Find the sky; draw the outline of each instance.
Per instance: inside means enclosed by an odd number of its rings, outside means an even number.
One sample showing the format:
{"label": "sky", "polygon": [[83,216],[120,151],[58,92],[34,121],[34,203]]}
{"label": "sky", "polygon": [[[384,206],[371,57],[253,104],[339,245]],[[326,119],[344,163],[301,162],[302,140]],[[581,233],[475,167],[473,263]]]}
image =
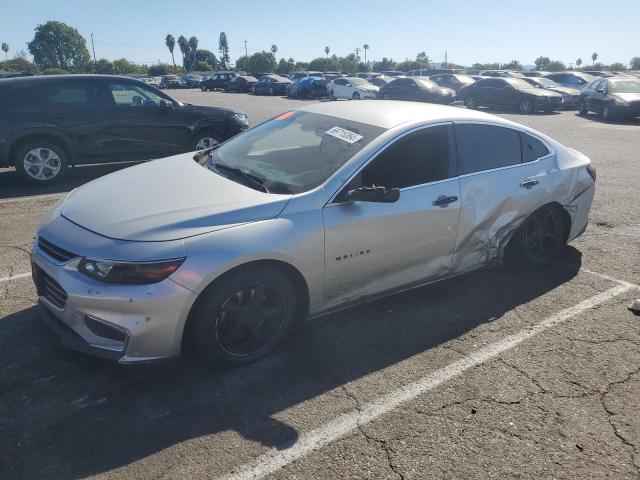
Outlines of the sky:
{"label": "sky", "polygon": [[[94,34],[96,57],[112,60],[123,57],[140,64],[171,62],[171,56],[164,44],[165,34],[197,36],[200,47],[217,53],[219,32],[226,31],[232,61],[244,55],[246,39],[248,53],[269,49],[273,43],[278,46],[277,56],[307,61],[324,54],[324,46],[330,46],[331,54],[346,55],[365,44],[369,44],[368,60],[378,60],[385,56],[400,61],[425,51],[434,62],[442,62],[447,51],[449,61],[469,67],[473,63],[520,61],[523,65],[532,64],[539,55],[570,64],[580,57],[586,65],[595,51],[599,54],[598,61],[607,64],[614,62],[628,63],[631,58],[640,55],[640,0],[555,0],[438,0],[383,0],[321,0],[317,2],[302,0],[187,1],[173,0],[134,1],[112,0],[106,2],[70,0],[29,0],[24,3],[3,1],[12,6],[0,8],[0,41],[11,45],[10,57],[32,40],[35,27],[49,20],[59,20],[77,28],[85,38],[91,52],[90,34]],[[181,55],[176,47],[176,60]]]}

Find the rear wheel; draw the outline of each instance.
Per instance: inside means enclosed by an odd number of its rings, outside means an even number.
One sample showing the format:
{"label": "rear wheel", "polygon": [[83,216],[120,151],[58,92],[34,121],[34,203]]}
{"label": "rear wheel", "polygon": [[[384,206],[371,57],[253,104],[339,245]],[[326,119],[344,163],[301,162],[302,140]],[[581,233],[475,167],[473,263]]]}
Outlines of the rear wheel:
{"label": "rear wheel", "polygon": [[566,226],[558,206],[549,205],[540,208],[531,214],[519,228],[514,235],[509,245],[508,253],[515,263],[534,267],[548,265],[559,253],[565,245],[567,224]]}
{"label": "rear wheel", "polygon": [[201,90],[201,91],[205,92],[209,89],[208,88],[205,84],[203,84],[200,86]]}
{"label": "rear wheel", "polygon": [[606,104],[605,104],[602,109],[601,115],[603,120],[606,121],[610,121],[613,117],[610,106]]}
{"label": "rear wheel", "polygon": [[307,91],[306,91],[304,96],[308,99],[313,99],[314,97],[313,91],[309,90]]}
{"label": "rear wheel", "polygon": [[521,100],[519,104],[519,109],[520,113],[525,114],[530,114],[534,112],[534,108],[533,104],[531,100],[526,98]]}
{"label": "rear wheel", "polygon": [[473,96],[467,96],[464,101],[464,104],[466,108],[472,109],[476,109],[478,108],[478,104],[476,98]]}
{"label": "rear wheel", "polygon": [[195,308],[189,330],[189,335],[196,348],[206,359],[215,364],[238,365],[247,364],[265,356],[282,342],[294,321],[297,309],[297,300],[293,283],[286,274],[275,268],[247,267],[236,270],[225,276],[223,281],[215,283],[203,292],[201,298]]}
{"label": "rear wheel", "polygon": [[354,92],[352,96],[352,99],[355,100],[360,100],[361,98],[360,94],[358,93],[360,92]]}
{"label": "rear wheel", "polygon": [[20,147],[17,151],[14,160],[15,167],[18,174],[31,183],[38,185],[45,185],[54,183],[61,180],[67,172],[69,161],[67,152],[57,144],[44,140],[34,140],[28,142]]}
{"label": "rear wheel", "polygon": [[336,99],[335,95],[333,91],[329,91],[328,94],[328,96],[329,100],[333,101],[337,100]]}
{"label": "rear wheel", "polygon": [[192,151],[204,150],[205,149],[210,148],[220,143],[216,132],[210,131],[203,131],[195,136],[192,142]]}
{"label": "rear wheel", "polygon": [[273,87],[270,87],[269,90],[269,92],[268,92],[270,96],[273,96],[274,95],[274,91]]}
{"label": "rear wheel", "polygon": [[589,112],[589,111],[584,100],[580,100],[578,104],[578,113],[583,116],[587,115]]}

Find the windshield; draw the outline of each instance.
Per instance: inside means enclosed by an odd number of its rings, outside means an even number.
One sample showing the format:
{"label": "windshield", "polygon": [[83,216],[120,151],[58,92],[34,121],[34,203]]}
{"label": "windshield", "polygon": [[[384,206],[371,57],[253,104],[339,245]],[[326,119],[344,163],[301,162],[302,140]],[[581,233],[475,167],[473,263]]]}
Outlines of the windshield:
{"label": "windshield", "polygon": [[[355,154],[385,130],[382,128],[329,116],[299,111],[291,111],[282,114],[226,142],[214,151],[204,163],[207,168],[216,171],[214,163],[241,170],[262,182],[269,192],[284,194],[300,193],[312,189],[324,182]],[[233,180],[238,180],[239,176],[229,176]]]}
{"label": "windshield", "polygon": [[367,81],[363,79],[354,77],[355,78],[349,78],[348,81],[350,82],[352,86],[367,86],[371,85],[370,82]]}
{"label": "windshield", "polygon": [[530,89],[534,86],[530,84],[526,81],[521,79],[511,78],[501,78],[504,80],[508,83],[515,88],[522,89]]}
{"label": "windshield", "polygon": [[415,78],[416,83],[417,83],[429,89],[439,88],[438,85],[433,82],[433,81],[422,78]]}
{"label": "windshield", "polygon": [[640,93],[640,80],[633,80],[625,80],[611,81],[609,91],[613,93]]}
{"label": "windshield", "polygon": [[559,87],[560,85],[553,81],[553,80],[545,78],[535,78],[533,81],[539,85],[545,88]]}
{"label": "windshield", "polygon": [[475,81],[472,77],[464,75],[456,75],[455,77],[461,84],[468,85],[475,83]]}

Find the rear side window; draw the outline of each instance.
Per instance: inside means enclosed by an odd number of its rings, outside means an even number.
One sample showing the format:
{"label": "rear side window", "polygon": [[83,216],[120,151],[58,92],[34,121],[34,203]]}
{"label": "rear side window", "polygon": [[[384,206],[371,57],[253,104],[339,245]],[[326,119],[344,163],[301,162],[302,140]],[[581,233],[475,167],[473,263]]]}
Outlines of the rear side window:
{"label": "rear side window", "polygon": [[520,136],[522,145],[522,156],[523,162],[528,162],[533,161],[539,158],[546,156],[549,152],[545,145],[539,140],[523,132],[520,132]]}
{"label": "rear side window", "polygon": [[375,158],[360,174],[362,186],[380,185],[390,188],[403,188],[433,182],[451,177],[450,132],[450,126],[437,126],[427,128],[409,135],[394,143]]}
{"label": "rear side window", "polygon": [[462,124],[455,127],[459,162],[461,174],[465,174],[494,169],[521,163],[521,144],[518,132],[509,128],[490,125],[468,124]]}
{"label": "rear side window", "polygon": [[44,102],[44,94],[39,85],[34,85],[34,87],[25,86],[13,88],[5,88],[0,94],[0,110],[11,112],[41,110]]}
{"label": "rear side window", "polygon": [[55,83],[50,83],[46,88],[48,103],[52,105],[87,105],[90,101],[90,88],[87,82],[57,82]]}

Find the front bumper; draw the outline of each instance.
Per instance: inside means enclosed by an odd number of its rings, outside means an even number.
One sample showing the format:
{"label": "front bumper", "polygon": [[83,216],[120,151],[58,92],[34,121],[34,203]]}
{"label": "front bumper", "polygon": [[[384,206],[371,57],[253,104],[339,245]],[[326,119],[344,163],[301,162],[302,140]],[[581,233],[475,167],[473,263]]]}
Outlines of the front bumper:
{"label": "front bumper", "polygon": [[193,293],[169,279],[150,285],[115,285],[95,281],[77,270],[80,257],[65,263],[59,263],[35,246],[31,254],[32,266],[40,303],[45,311],[45,321],[60,337],[62,345],[89,354],[123,363],[147,362],[177,356],[180,352],[183,328],[189,311],[196,297]]}

